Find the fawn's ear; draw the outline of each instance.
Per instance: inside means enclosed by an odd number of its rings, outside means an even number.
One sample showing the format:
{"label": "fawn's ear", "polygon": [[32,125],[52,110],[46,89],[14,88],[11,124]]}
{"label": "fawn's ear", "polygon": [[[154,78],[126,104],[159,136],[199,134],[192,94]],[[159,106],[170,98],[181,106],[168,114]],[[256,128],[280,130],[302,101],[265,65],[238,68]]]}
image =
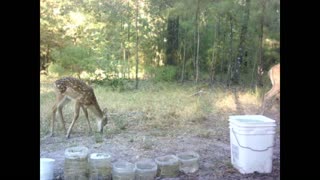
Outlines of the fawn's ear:
{"label": "fawn's ear", "polygon": [[107,114],[108,110],[107,112],[107,108],[104,108],[103,110],[103,114]]}

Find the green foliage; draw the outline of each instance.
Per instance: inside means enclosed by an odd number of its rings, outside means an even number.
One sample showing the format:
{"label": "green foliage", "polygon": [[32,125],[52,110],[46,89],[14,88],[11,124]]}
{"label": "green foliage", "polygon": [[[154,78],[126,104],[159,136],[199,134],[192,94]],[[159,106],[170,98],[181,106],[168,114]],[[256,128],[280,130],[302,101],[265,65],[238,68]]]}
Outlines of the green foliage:
{"label": "green foliage", "polygon": [[54,51],[53,56],[56,61],[62,68],[66,69],[71,72],[80,74],[83,71],[87,71],[92,72],[95,68],[95,59],[93,55],[91,54],[90,49],[80,46],[68,46],[59,51]]}
{"label": "green foliage", "polygon": [[153,71],[154,76],[153,80],[157,82],[163,81],[170,82],[175,80],[176,79],[177,69],[175,66],[171,66],[167,65],[168,66],[163,66],[149,69],[149,71]]}
{"label": "green foliage", "polygon": [[98,84],[96,85],[102,86],[106,89],[107,89],[118,92],[122,92],[127,90],[131,90],[134,89],[134,81],[129,79],[121,78],[114,78],[110,79],[106,78],[107,79],[97,79],[91,80],[91,83]]}
{"label": "green foliage", "polygon": [[68,70],[67,72],[63,67],[62,68],[59,64],[53,63],[52,62],[48,68],[49,75],[50,74],[57,74],[59,76],[63,76],[67,74],[68,74]]}
{"label": "green foliage", "polygon": [[279,52],[276,51],[278,50],[273,49],[269,49],[265,51],[265,53],[264,57],[266,61],[266,65],[267,63],[270,67],[275,64],[279,62],[280,62],[280,56]]}
{"label": "green foliage", "polygon": [[[84,72],[88,73],[87,79],[101,83],[109,84],[116,89],[123,89],[127,84],[110,78],[105,82],[94,73],[98,69],[103,70],[105,75],[114,75],[118,78],[126,77],[135,78],[135,65],[136,53],[139,53],[139,78],[151,78],[157,81],[172,81],[181,79],[183,62],[184,66],[184,80],[192,80],[195,76],[195,59],[197,40],[197,24],[199,24],[199,68],[200,80],[210,80],[213,66],[215,79],[225,82],[230,78],[230,70],[234,64],[240,39],[241,28],[244,18],[244,1],[225,0],[221,1],[199,0],[169,0],[165,1],[147,0],[140,0],[138,23],[136,28],[136,18],[137,1],[103,1],[99,0],[81,1],[49,0],[40,0],[40,65],[45,68],[50,64],[49,71],[60,74],[80,74]],[[252,77],[257,78],[251,73],[256,71],[259,58],[261,23],[263,23],[263,42],[267,39],[280,45],[280,0],[251,1],[247,37],[245,45],[247,55],[244,59],[245,65],[241,66],[243,68],[240,75],[243,82],[252,82]],[[174,29],[177,35],[173,37],[178,44],[175,49],[174,67],[168,66],[168,59],[165,55],[166,50],[170,45],[167,29],[169,17],[179,17],[179,23],[175,23]],[[280,61],[279,47],[270,47],[264,44],[262,54],[263,60],[266,68]],[[139,40],[139,50],[135,50],[137,32]],[[198,23],[196,22],[197,6],[199,1]],[[263,2],[267,2],[263,11]],[[212,56],[214,50],[214,59]]]}
{"label": "green foliage", "polygon": [[126,86],[125,87],[126,83],[126,80],[121,78],[117,78],[119,79],[113,79],[109,80],[109,86],[111,86],[111,87],[115,92],[115,90],[120,91],[124,91]]}

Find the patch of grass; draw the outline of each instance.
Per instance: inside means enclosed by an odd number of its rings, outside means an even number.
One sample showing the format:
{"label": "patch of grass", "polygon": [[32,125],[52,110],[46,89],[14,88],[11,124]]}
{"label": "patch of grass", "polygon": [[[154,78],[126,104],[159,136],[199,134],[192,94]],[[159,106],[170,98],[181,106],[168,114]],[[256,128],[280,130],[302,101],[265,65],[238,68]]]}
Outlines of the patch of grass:
{"label": "patch of grass", "polygon": [[226,112],[231,111],[236,111],[236,106],[233,93],[230,91],[218,91],[216,97],[216,102],[215,100],[214,105],[216,108]]}
{"label": "patch of grass", "polygon": [[50,129],[52,115],[51,114],[52,107],[55,99],[55,98],[53,94],[54,93],[42,92],[40,96],[40,136],[42,137],[48,133]]}
{"label": "patch of grass", "polygon": [[[234,99],[234,95],[232,91],[219,86],[212,88],[204,84],[203,86],[199,85],[187,84],[182,85],[175,83],[168,83],[141,81],[139,90],[113,91],[110,87],[99,85],[94,85],[94,91],[101,109],[107,107],[110,116],[108,124],[106,128],[106,134],[111,136],[125,131],[136,130],[148,130],[156,136],[164,136],[169,133],[172,135],[181,131],[187,131],[201,137],[208,138],[213,135],[211,131],[203,131],[199,134],[199,129],[202,130],[204,122],[219,124],[227,124],[227,117],[236,112],[236,105]],[[51,110],[55,100],[52,84],[55,78],[47,78],[41,82],[40,97],[40,128],[41,138],[50,130]],[[259,102],[256,94],[249,91],[243,91],[239,93],[239,101],[244,104],[244,107],[256,106]],[[79,118],[74,126],[73,131],[87,133],[87,123],[81,110]],[[74,111],[74,103],[72,102],[65,106],[63,112],[67,128],[71,123]],[[60,118],[57,113],[57,121],[55,124],[55,132],[62,131]],[[95,118],[89,110],[89,117],[93,130],[95,130],[96,124]],[[200,96],[191,96],[195,93],[199,91],[199,88],[204,89],[205,93]],[[217,121],[209,118],[213,114],[218,115]],[[158,133],[163,131],[167,133]]]}
{"label": "patch of grass", "polygon": [[203,138],[210,138],[212,133],[210,132],[212,131],[204,130],[199,132],[198,132],[197,136]]}
{"label": "patch of grass", "polygon": [[146,150],[152,149],[152,148],[154,144],[154,142],[152,138],[148,136],[144,136],[142,139],[142,143],[141,147]]}
{"label": "patch of grass", "polygon": [[123,118],[125,117],[117,116],[113,116],[112,118],[115,124],[116,128],[122,130],[126,130],[128,126],[128,122],[125,120],[128,120]]}
{"label": "patch of grass", "polygon": [[152,136],[159,137],[163,137],[167,135],[166,131],[165,131],[158,129],[154,129],[154,130],[150,132],[151,137]]}
{"label": "patch of grass", "polygon": [[107,128],[104,130],[104,134],[106,134],[107,138],[111,138],[115,135],[119,134],[122,132],[118,129],[114,128]]}

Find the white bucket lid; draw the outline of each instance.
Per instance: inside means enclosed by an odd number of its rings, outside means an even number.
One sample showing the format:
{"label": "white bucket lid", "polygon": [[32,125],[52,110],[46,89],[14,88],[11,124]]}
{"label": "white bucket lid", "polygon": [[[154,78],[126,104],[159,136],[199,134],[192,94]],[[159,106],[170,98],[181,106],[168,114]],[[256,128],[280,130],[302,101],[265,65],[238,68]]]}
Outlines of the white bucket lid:
{"label": "white bucket lid", "polygon": [[40,163],[54,163],[55,161],[55,159],[49,158],[40,158]]}
{"label": "white bucket lid", "polygon": [[156,156],[155,161],[158,165],[163,166],[173,165],[179,163],[179,161],[178,157],[172,154],[169,154],[164,156],[158,157],[157,158]]}
{"label": "white bucket lid", "polygon": [[68,159],[82,159],[87,158],[89,151],[90,150],[86,147],[82,146],[77,146],[75,147],[66,148],[65,151],[65,158]]}
{"label": "white bucket lid", "polygon": [[157,164],[151,159],[143,159],[135,163],[135,166],[137,173],[152,172],[156,172],[157,170]]}
{"label": "white bucket lid", "polygon": [[118,173],[124,174],[128,173],[131,174],[129,173],[134,173],[136,169],[135,168],[135,164],[132,163],[124,160],[118,160],[118,161],[112,164],[113,168],[113,172],[114,171]]}
{"label": "white bucket lid", "polygon": [[111,157],[111,155],[107,153],[91,153],[90,155],[90,159],[98,160],[105,159],[103,160],[107,159],[110,159]]}
{"label": "white bucket lid", "polygon": [[244,127],[257,127],[276,126],[275,121],[275,120],[269,118],[262,115],[236,115],[234,116],[229,116],[229,118],[230,126],[237,125],[235,126]]}

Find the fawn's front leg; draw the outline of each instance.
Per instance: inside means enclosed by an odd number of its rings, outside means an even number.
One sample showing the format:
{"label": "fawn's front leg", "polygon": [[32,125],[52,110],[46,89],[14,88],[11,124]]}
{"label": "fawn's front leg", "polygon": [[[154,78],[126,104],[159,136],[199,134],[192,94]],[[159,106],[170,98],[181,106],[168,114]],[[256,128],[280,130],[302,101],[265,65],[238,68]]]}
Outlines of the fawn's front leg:
{"label": "fawn's front leg", "polygon": [[56,121],[56,114],[57,110],[58,110],[61,120],[63,128],[66,134],[66,131],[65,122],[63,117],[62,110],[65,104],[67,104],[69,101],[70,100],[61,94],[57,94],[56,96],[56,98],[57,96],[56,101],[53,107],[52,106],[52,111],[51,128],[50,135],[48,136],[53,136],[54,134],[54,124]]}
{"label": "fawn's front leg", "polygon": [[72,122],[69,128],[67,133],[66,138],[69,138],[70,134],[76,120],[78,119],[79,115],[80,108],[81,106],[79,102],[76,102],[75,105],[74,117]]}
{"label": "fawn's front leg", "polygon": [[81,107],[84,113],[88,124],[89,130],[89,134],[93,133],[92,132],[92,129],[90,123],[90,121],[88,117],[88,112],[86,108],[82,105],[81,106]]}

